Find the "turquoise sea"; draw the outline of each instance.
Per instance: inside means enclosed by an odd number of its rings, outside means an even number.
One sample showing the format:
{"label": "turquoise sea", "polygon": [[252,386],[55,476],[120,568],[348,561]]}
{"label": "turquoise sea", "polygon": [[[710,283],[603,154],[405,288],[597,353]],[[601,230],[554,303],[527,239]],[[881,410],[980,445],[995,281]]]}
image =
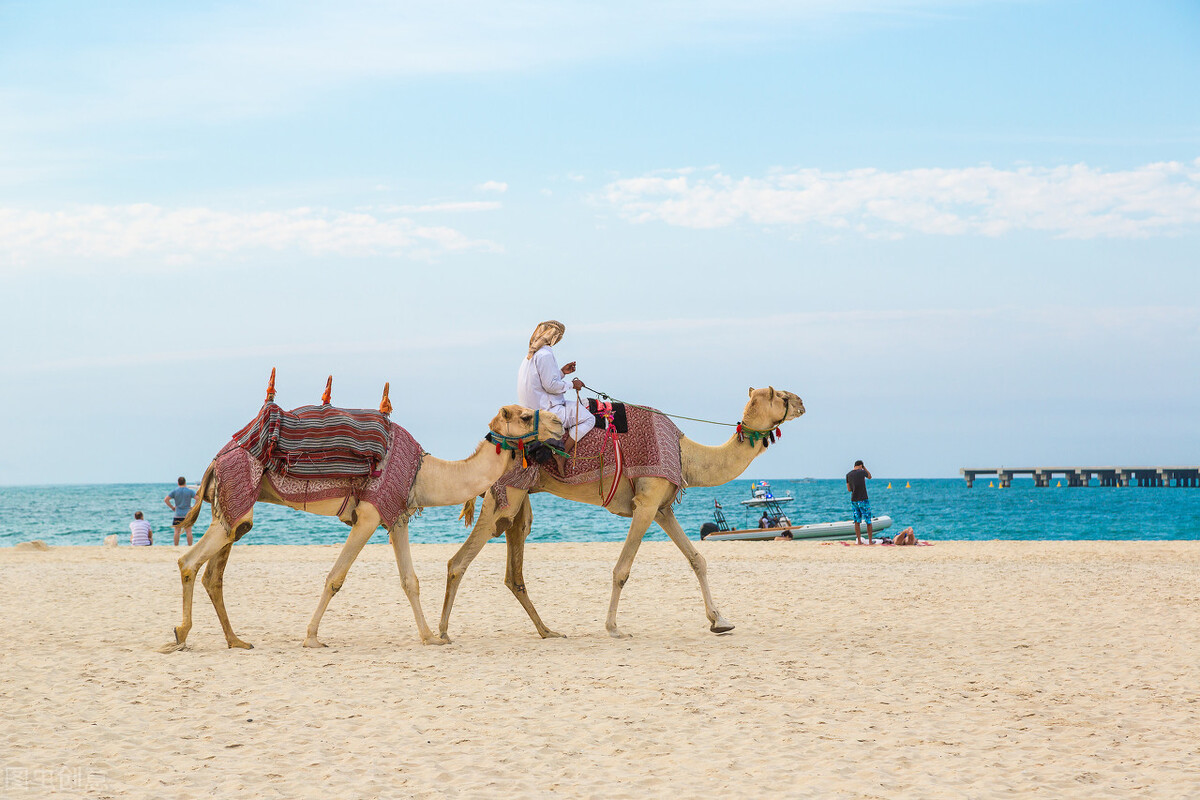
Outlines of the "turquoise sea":
{"label": "turquoise sea", "polygon": [[[984,481],[969,490],[961,479],[915,479],[907,489],[905,479],[870,481],[869,490],[875,515],[890,515],[898,528],[913,524],[921,537],[936,540],[1024,539],[1029,540],[1120,539],[1139,540],[1200,539],[1200,489],[1123,487],[1034,488],[1031,481],[1016,480],[1009,489],[988,488]],[[97,545],[109,534],[120,534],[122,545],[127,545],[133,512],[141,509],[154,527],[157,543],[170,543],[171,512],[161,501],[174,484],[160,484],[0,487],[0,547],[38,538],[52,545]],[[532,497],[535,516],[531,541],[622,541],[629,522],[596,507],[570,503],[543,493]],[[255,509],[255,526],[240,544],[327,544],[343,542],[348,529],[338,521],[261,503]],[[777,497],[790,491],[797,499],[786,507],[793,524],[848,520],[851,516],[844,480],[771,480]],[[739,527],[754,527],[754,519],[737,504],[750,495],[750,480],[738,480],[717,488],[689,488],[675,512],[689,535],[698,539],[701,524],[711,519],[714,498],[722,502],[730,522]],[[409,527],[413,542],[460,542],[466,537],[455,508],[434,508],[413,520]],[[194,534],[201,534],[210,516],[206,508]],[[665,540],[665,534],[654,525],[647,538]],[[379,532],[372,541],[386,542],[385,533]]]}

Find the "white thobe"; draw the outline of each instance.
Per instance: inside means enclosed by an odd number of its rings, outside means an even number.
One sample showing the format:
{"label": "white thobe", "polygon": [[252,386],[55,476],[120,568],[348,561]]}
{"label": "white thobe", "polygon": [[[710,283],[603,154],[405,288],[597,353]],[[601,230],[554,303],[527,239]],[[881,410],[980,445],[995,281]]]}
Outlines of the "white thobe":
{"label": "white thobe", "polygon": [[528,408],[546,410],[555,414],[565,426],[569,435],[577,442],[595,426],[595,418],[588,410],[586,402],[582,400],[577,404],[574,395],[568,400],[566,393],[572,386],[565,379],[550,346],[543,346],[532,356],[524,359],[518,371],[517,388],[518,402]]}

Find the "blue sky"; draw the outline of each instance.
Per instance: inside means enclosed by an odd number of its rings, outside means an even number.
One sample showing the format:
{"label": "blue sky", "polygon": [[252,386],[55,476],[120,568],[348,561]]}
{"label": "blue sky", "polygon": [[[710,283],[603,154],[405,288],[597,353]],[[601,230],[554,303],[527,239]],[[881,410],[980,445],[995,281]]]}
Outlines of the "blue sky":
{"label": "blue sky", "polygon": [[[436,455],[466,456],[498,406],[513,400],[516,367],[535,322],[556,317],[568,325],[561,351],[590,386],[682,414],[735,421],[749,387],[770,384],[800,393],[809,410],[747,477],[836,476],[861,457],[884,477],[952,476],[960,466],[1029,463],[1197,463],[1200,443],[1200,11],[1194,3],[749,2],[745,3],[379,3],[0,3],[0,484],[138,481],[197,475],[220,445],[256,411],[269,368],[278,367],[281,404],[314,403],[333,372],[336,404],[373,407],[384,380],[392,382],[397,419]],[[696,440],[717,442],[722,430],[683,424]]]}

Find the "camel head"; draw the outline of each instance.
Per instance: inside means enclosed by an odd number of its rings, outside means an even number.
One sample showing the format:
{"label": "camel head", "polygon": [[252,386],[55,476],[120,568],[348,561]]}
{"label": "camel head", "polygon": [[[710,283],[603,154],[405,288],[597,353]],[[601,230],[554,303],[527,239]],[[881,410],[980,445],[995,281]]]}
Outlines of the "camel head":
{"label": "camel head", "polygon": [[[501,408],[489,425],[489,429],[499,436],[510,438],[529,438],[541,442],[552,441],[561,443],[565,435],[565,429],[561,421],[552,413],[544,410],[536,413],[531,409],[518,405],[509,405]],[[537,426],[535,431],[535,418]]]}
{"label": "camel head", "polygon": [[742,425],[747,429],[758,431],[772,431],[784,422],[799,417],[806,412],[801,398],[794,393],[776,390],[772,387],[749,389],[749,400],[745,407],[742,417]]}
{"label": "camel head", "polygon": [[517,405],[503,406],[489,425],[491,432],[488,439],[497,445],[497,449],[512,450],[515,458],[518,451],[522,451],[529,457],[543,464],[554,457],[552,447],[562,450],[566,429],[556,415],[546,410],[536,411]]}

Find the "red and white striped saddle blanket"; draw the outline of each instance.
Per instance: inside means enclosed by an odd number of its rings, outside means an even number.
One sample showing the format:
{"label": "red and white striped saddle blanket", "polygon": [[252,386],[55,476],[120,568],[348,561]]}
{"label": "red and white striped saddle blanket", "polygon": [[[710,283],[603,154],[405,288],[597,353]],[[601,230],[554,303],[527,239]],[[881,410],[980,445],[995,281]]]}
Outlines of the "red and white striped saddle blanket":
{"label": "red and white striped saddle blanket", "polygon": [[303,406],[286,412],[274,403],[266,403],[254,420],[233,436],[226,448],[235,447],[245,450],[259,460],[267,471],[304,479],[362,478],[374,475],[390,444],[392,422],[378,411],[337,408],[329,405]]}
{"label": "red and white striped saddle blanket", "polygon": [[370,503],[379,510],[382,525],[389,529],[408,511],[411,494],[425,452],[407,430],[389,421],[388,439],[390,444],[372,473],[359,477],[306,477],[293,471],[285,473],[268,467],[247,448],[237,445],[237,438],[224,448],[216,457],[217,503],[220,515],[230,525],[249,513],[258,497],[262,479],[266,479],[275,493],[288,502],[301,505],[332,499],[356,500]]}

